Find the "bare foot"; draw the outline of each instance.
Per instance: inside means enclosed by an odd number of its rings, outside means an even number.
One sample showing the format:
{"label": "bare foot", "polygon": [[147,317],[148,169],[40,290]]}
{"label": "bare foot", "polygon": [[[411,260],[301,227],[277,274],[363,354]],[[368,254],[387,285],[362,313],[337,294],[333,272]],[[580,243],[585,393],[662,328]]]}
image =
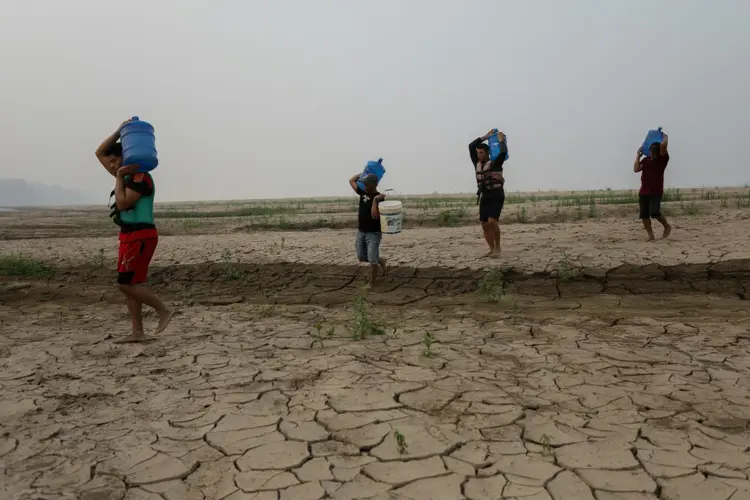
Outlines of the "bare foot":
{"label": "bare foot", "polygon": [[159,320],[157,328],[155,332],[157,334],[163,332],[167,328],[173,317],[176,311],[173,310],[166,310],[159,313]]}
{"label": "bare foot", "polygon": [[129,336],[115,341],[116,344],[135,343],[140,343],[145,341],[146,339],[143,333],[141,332],[137,334],[130,334]]}
{"label": "bare foot", "polygon": [[671,225],[667,225],[664,229],[662,238],[664,239],[668,237],[671,233]]}
{"label": "bare foot", "polygon": [[655,238],[653,234],[650,234],[647,239],[648,242],[655,241]]}
{"label": "bare foot", "polygon": [[368,282],[362,287],[364,291],[365,290],[370,290],[372,288],[373,284],[371,281],[369,282]]}
{"label": "bare foot", "polygon": [[484,259],[485,258],[491,258],[494,254],[494,250],[490,250],[487,254],[482,255],[480,258]]}

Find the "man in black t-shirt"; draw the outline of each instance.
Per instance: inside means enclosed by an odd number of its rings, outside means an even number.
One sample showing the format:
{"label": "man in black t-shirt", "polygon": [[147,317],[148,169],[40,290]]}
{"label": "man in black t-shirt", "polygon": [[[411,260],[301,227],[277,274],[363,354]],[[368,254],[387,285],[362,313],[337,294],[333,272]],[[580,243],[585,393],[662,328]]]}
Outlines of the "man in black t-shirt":
{"label": "man in black t-shirt", "polygon": [[379,203],[384,200],[385,196],[377,191],[378,177],[372,174],[368,175],[363,181],[365,189],[360,189],[357,184],[361,174],[357,174],[349,180],[350,185],[355,192],[359,196],[358,227],[355,243],[357,255],[360,262],[369,262],[371,269],[371,280],[367,286],[375,285],[378,273],[378,267],[382,267],[384,275],[387,274],[387,264],[386,259],[380,257],[380,246],[382,235],[380,220]]}

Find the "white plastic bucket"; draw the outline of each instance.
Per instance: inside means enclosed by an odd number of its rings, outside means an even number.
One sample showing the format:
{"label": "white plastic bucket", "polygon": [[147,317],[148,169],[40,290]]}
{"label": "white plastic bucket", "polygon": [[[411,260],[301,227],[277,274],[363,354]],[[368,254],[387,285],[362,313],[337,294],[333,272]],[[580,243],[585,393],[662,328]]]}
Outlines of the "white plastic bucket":
{"label": "white plastic bucket", "polygon": [[391,200],[387,200],[379,203],[379,207],[381,224],[381,231],[386,234],[397,234],[401,232],[402,226],[402,203],[399,201]]}

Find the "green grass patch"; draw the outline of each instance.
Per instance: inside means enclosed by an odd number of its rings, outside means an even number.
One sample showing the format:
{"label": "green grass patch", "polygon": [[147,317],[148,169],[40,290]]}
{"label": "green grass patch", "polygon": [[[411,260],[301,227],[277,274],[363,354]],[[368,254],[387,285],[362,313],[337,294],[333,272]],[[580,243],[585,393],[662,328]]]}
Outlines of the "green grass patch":
{"label": "green grass patch", "polygon": [[55,271],[53,268],[34,258],[27,254],[21,253],[17,254],[4,255],[0,256],[0,276],[29,277],[36,277],[49,278],[55,275]]}

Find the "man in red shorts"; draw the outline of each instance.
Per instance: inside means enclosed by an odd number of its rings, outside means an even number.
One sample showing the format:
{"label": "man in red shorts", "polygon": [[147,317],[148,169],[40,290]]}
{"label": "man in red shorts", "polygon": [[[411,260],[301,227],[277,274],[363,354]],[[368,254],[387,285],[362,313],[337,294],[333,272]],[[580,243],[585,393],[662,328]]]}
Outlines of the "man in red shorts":
{"label": "man in red shorts", "polygon": [[174,311],[166,307],[152,291],[144,285],[148,276],[148,268],[158,242],[158,234],[154,221],[153,212],[155,189],[154,181],[150,174],[137,172],[138,165],[122,166],[122,145],[119,141],[122,124],[116,132],[107,138],[96,151],[96,156],[108,172],[116,178],[111,217],[120,228],[118,260],[118,287],[125,296],[132,323],[132,334],[119,342],[140,342],[144,340],[144,332],[142,316],[142,304],[146,304],[155,309],[159,317],[159,321],[155,334],[165,330],[174,315]]}

